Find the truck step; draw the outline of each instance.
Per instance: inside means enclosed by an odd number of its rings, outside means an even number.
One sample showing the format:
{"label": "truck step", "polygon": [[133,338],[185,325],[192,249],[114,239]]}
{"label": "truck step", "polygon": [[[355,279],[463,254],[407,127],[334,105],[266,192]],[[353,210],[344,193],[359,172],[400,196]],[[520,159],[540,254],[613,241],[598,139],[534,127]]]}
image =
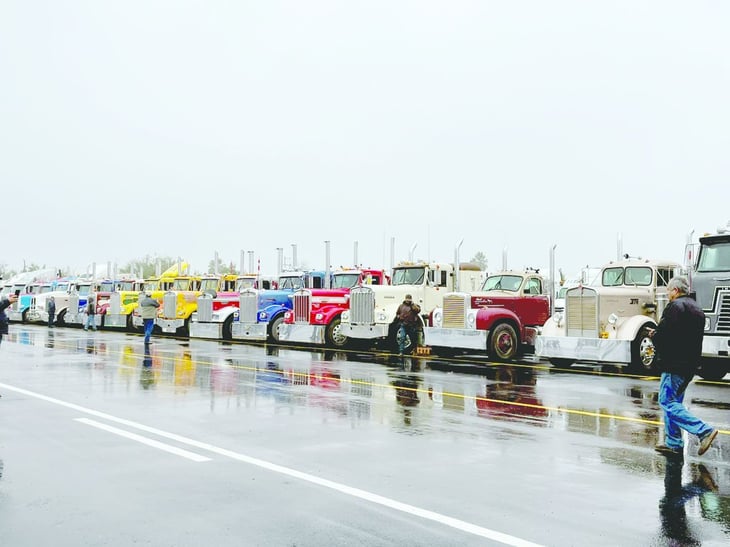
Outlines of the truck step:
{"label": "truck step", "polygon": [[424,346],[420,346],[416,348],[416,355],[420,355],[427,356],[431,355],[431,347]]}

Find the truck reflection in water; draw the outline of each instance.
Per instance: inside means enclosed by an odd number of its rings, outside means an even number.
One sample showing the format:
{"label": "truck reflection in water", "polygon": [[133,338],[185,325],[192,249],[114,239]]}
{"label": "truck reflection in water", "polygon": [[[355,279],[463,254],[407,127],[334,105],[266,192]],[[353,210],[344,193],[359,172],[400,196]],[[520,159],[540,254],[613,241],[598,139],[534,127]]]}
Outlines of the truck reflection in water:
{"label": "truck reflection in water", "polygon": [[548,409],[543,406],[536,393],[536,377],[532,369],[509,366],[502,366],[488,370],[488,381],[483,395],[478,395],[476,399],[476,406],[480,415],[509,419],[514,418],[535,418],[536,423],[543,426],[547,425]]}

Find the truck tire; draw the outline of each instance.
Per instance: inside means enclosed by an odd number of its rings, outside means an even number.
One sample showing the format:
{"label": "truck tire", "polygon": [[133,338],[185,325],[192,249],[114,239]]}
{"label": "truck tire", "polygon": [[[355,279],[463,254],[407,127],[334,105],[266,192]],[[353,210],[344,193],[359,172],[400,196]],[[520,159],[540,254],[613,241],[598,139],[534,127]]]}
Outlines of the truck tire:
{"label": "truck tire", "polygon": [[341,320],[340,316],[337,316],[327,325],[325,333],[325,342],[328,346],[336,348],[343,348],[347,345],[348,339],[342,332],[341,325]]}
{"label": "truck tire", "polygon": [[280,343],[280,337],[279,328],[283,321],[283,315],[280,315],[273,319],[270,325],[270,329],[269,333],[270,337],[274,343]]}
{"label": "truck tire", "polygon": [[519,341],[516,333],[513,327],[507,323],[500,323],[495,326],[490,335],[489,346],[489,356],[494,359],[500,361],[508,361],[517,357],[519,348]]}
{"label": "truck tire", "polygon": [[697,373],[699,376],[706,380],[715,381],[721,380],[728,373],[729,363],[727,358],[703,358],[699,369]]}
{"label": "truck tire", "polygon": [[224,320],[222,327],[222,331],[221,335],[223,340],[232,340],[232,331],[233,313]]}
{"label": "truck tire", "polygon": [[654,373],[656,370],[656,350],[653,342],[649,335],[650,325],[644,325],[639,331],[631,346],[631,362],[630,367],[632,372],[640,374]]}
{"label": "truck tire", "polygon": [[65,317],[67,310],[62,310],[57,316],[55,324],[60,327],[66,326],[65,321]]}

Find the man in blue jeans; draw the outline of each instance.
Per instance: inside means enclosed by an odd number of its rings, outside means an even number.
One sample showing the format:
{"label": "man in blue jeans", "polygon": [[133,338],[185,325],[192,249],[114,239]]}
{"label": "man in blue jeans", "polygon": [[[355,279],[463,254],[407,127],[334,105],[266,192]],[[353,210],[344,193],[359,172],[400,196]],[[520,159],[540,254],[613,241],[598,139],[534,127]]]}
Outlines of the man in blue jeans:
{"label": "man in blue jeans", "polygon": [[138,305],[140,309],[140,315],[144,323],[144,343],[149,344],[154,325],[154,323],[157,313],[157,309],[160,305],[158,301],[152,298],[150,292],[145,292],[140,294]]}
{"label": "man in blue jeans", "polygon": [[658,356],[658,363],[662,372],[659,390],[659,402],[664,414],[665,444],[657,445],[656,451],[668,456],[682,457],[684,444],[681,429],[699,438],[698,456],[706,452],[717,435],[718,431],[690,413],[683,403],[685,392],[698,369],[701,357],[705,315],[694,299],[688,296],[689,286],[686,278],[679,276],[671,279],[667,286],[668,296],[670,301],[663,313],[656,330],[650,331]]}

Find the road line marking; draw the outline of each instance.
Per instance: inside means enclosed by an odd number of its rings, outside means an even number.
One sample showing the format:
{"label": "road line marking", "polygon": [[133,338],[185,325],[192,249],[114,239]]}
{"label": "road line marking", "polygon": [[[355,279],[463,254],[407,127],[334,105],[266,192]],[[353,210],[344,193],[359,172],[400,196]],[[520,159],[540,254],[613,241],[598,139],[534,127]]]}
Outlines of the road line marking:
{"label": "road line marking", "polygon": [[428,520],[474,535],[492,540],[507,545],[518,547],[540,547],[540,545],[514,536],[486,528],[458,519],[372,493],[358,488],[352,487],[313,475],[229,450],[135,422],[21,388],[0,383],[1,388],[18,393],[104,419],[131,427],[223,456],[324,487],[338,492]]}
{"label": "road line marking", "polygon": [[201,462],[212,461],[210,458],[182,449],[133,433],[86,418],[77,418],[74,420],[103,430],[159,449],[191,460],[197,462]]}

